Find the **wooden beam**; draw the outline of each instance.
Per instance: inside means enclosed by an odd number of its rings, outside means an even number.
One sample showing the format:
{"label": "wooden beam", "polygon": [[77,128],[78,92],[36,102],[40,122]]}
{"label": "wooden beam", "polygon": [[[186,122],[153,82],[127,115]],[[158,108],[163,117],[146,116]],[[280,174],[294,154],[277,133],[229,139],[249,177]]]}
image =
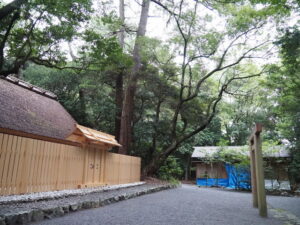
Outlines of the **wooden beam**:
{"label": "wooden beam", "polygon": [[257,199],[258,203],[259,211],[260,216],[265,217],[267,217],[267,208],[265,190],[264,175],[263,164],[262,153],[262,149],[261,144],[262,146],[260,135],[258,134],[254,140],[255,150],[255,165],[256,173],[257,195]]}
{"label": "wooden beam", "polygon": [[262,131],[262,124],[258,123],[256,123],[255,126],[254,131],[256,132],[253,132],[257,135],[261,133]]}
{"label": "wooden beam", "polygon": [[258,207],[257,192],[256,174],[255,161],[255,154],[252,143],[251,144],[251,140],[249,144],[250,146],[250,156],[251,174],[251,185],[252,195],[253,207],[257,208]]}
{"label": "wooden beam", "polygon": [[76,146],[80,147],[82,145],[79,143],[77,143],[67,140],[58,139],[44,136],[33,134],[21,131],[14,130],[6,128],[1,128],[0,126],[0,133],[3,133],[17,136],[29,138],[46,141],[51,142],[64,144],[69,145]]}
{"label": "wooden beam", "polygon": [[265,191],[264,174],[263,164],[262,147],[262,143],[261,139],[260,134],[262,131],[262,125],[258,123],[256,123],[252,133],[249,139],[251,166],[251,176],[252,190],[253,206],[259,208],[259,212],[260,216],[265,217],[267,217],[267,208]]}

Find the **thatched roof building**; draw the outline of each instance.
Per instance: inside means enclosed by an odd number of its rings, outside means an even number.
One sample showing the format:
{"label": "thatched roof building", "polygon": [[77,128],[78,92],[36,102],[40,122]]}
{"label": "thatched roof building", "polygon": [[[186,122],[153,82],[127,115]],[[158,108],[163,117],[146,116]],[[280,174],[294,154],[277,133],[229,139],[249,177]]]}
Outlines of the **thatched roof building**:
{"label": "thatched roof building", "polygon": [[70,135],[76,128],[76,122],[72,117],[56,99],[56,96],[52,93],[11,76],[6,77],[0,77],[0,128],[33,134],[58,139],[64,139]]}
{"label": "thatched roof building", "polygon": [[57,100],[56,95],[48,91],[11,76],[6,77],[0,77],[0,133],[7,133],[19,136],[24,136],[32,138],[56,142],[68,143],[77,145],[86,144],[93,144],[100,145],[105,147],[120,146],[114,136],[86,127],[79,125]]}

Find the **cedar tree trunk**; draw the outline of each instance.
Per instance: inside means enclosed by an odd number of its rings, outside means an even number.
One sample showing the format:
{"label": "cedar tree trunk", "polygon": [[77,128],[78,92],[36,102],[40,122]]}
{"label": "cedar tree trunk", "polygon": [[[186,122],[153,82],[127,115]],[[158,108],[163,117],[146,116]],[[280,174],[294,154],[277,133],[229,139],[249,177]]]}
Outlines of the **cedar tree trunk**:
{"label": "cedar tree trunk", "polygon": [[137,32],[133,54],[133,58],[134,64],[128,81],[128,85],[125,93],[122,111],[121,123],[120,138],[120,144],[123,146],[119,148],[119,153],[123,154],[127,154],[131,143],[132,137],[132,128],[134,108],[134,98],[137,86],[138,77],[141,67],[141,62],[140,49],[141,47],[139,43],[140,38],[145,36],[148,16],[149,8],[150,4],[150,0],[143,0],[142,7],[139,24]]}

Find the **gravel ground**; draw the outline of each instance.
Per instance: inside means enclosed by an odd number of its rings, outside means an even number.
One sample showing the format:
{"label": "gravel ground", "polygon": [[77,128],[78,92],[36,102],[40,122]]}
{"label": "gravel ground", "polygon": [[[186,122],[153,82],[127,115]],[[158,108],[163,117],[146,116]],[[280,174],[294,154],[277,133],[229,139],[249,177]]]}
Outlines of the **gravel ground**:
{"label": "gravel ground", "polygon": [[24,211],[28,211],[32,209],[42,209],[42,210],[59,206],[66,206],[74,203],[74,204],[82,202],[94,201],[96,199],[106,199],[120,195],[135,193],[141,191],[147,190],[160,185],[161,184],[144,184],[136,186],[133,187],[123,188],[115,190],[101,190],[100,192],[96,192],[82,195],[63,197],[61,196],[57,199],[43,200],[31,202],[25,202],[15,203],[17,202],[0,203],[0,216],[6,214],[11,213],[11,214]]}
{"label": "gravel ground", "polygon": [[[100,208],[87,210],[69,214],[63,217],[43,221],[35,224],[46,225],[57,225],[61,224],[68,225],[85,224],[94,225],[126,225],[153,225],[157,224],[162,225],[197,225],[215,225],[219,224],[240,225],[262,225],[297,224],[299,223],[286,223],[284,216],[276,216],[273,211],[269,210],[269,218],[263,218],[259,217],[257,209],[253,208],[251,202],[252,198],[250,193],[234,192],[210,188],[200,188],[190,185],[182,185],[182,188],[168,190],[120,202]],[[268,196],[268,202],[275,208],[292,209],[297,215],[300,210],[300,198],[282,197]]]}
{"label": "gravel ground", "polygon": [[300,225],[300,197],[286,197],[268,196],[267,199],[268,204],[271,209],[270,211],[278,218],[289,221],[289,224],[295,224]]}
{"label": "gravel ground", "polygon": [[285,197],[271,196],[267,196],[267,201],[270,206],[274,208],[277,208],[286,210],[294,214],[298,217],[300,218],[300,197]]}

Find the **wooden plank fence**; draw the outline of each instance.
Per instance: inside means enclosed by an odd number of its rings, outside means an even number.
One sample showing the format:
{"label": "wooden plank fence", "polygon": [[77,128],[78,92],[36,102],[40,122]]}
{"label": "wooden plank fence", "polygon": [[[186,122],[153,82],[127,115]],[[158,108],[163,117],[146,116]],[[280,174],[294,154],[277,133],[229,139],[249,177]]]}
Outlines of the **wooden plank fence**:
{"label": "wooden plank fence", "polygon": [[51,142],[23,137],[7,134],[0,133],[0,195],[6,195],[69,189],[73,189],[81,187],[128,183],[140,181],[140,174],[141,162],[141,158],[110,153],[96,146],[89,146],[81,147],[58,143]]}

